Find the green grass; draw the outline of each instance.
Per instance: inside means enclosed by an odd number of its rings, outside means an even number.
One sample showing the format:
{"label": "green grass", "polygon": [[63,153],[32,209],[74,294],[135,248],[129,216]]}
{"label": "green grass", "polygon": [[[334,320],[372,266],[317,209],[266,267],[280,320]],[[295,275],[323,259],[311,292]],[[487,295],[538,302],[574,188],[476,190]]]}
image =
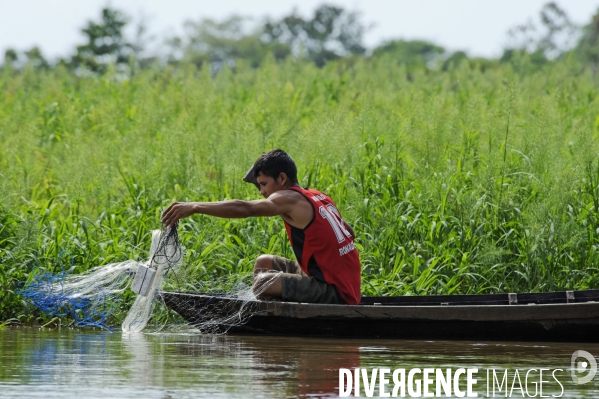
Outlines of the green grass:
{"label": "green grass", "polygon": [[[598,288],[599,202],[599,91],[589,75],[567,59],[539,71],[523,73],[517,66],[497,65],[484,71],[463,64],[447,72],[421,70],[409,71],[386,60],[334,62],[322,69],[290,61],[283,64],[267,63],[259,69],[224,70],[213,78],[209,71],[190,68],[143,71],[125,82],[110,73],[98,78],[78,78],[61,69],[50,71],[2,71],[0,81],[0,319],[16,317],[29,322],[40,316],[15,293],[36,269],[60,271],[59,252],[68,250],[79,270],[130,258],[145,259],[152,229],[159,228],[159,214],[172,200],[258,199],[257,190],[240,179],[262,151],[281,146],[297,161],[301,183],[330,194],[356,232],[363,268],[363,295],[407,295],[511,292]],[[179,230],[187,251],[185,274],[192,285],[237,273],[249,273],[258,254],[269,253],[292,257],[280,219],[228,220],[197,216],[184,221]]]}

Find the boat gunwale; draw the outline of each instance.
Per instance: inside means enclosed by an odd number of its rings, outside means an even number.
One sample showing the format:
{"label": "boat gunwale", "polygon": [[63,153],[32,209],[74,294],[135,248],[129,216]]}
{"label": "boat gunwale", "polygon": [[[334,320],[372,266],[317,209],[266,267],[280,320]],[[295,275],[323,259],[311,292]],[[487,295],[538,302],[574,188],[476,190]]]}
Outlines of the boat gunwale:
{"label": "boat gunwale", "polygon": [[484,322],[495,321],[508,322],[512,321],[551,322],[555,320],[577,322],[587,321],[591,324],[599,324],[599,301],[593,301],[564,303],[530,304],[511,305],[507,304],[463,305],[458,304],[446,305],[403,305],[379,304],[342,305],[271,301],[246,300],[239,298],[198,293],[162,292],[168,296],[183,296],[189,299],[194,298],[200,302],[204,300],[211,300],[213,304],[220,303],[226,303],[232,306],[251,306],[254,316],[279,317],[287,317],[301,319],[341,318],[350,319],[381,320],[414,320],[479,321]]}
{"label": "boat gunwale", "polygon": [[[451,306],[478,305],[482,306],[503,305],[528,305],[533,304],[586,303],[599,302],[599,290],[586,290],[582,291],[564,291],[533,293],[475,294],[440,295],[412,296],[363,296],[360,305],[345,305],[321,304],[285,301],[266,301],[254,300],[263,303],[291,303],[321,306],[325,305],[338,306],[381,306],[385,307],[392,306]],[[238,300],[245,299],[228,295],[192,292],[162,291],[162,293],[192,296],[205,296]],[[516,303],[511,302],[510,295],[514,295]],[[568,293],[572,295],[572,299],[568,298]]]}

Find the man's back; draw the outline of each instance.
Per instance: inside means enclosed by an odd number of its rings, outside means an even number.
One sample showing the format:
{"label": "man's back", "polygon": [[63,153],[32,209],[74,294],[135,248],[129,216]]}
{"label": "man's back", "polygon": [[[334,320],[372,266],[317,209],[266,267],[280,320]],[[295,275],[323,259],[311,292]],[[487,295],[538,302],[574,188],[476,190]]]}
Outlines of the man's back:
{"label": "man's back", "polygon": [[312,208],[313,218],[302,228],[286,223],[286,230],[297,260],[305,274],[335,287],[344,301],[350,304],[358,304],[360,300],[360,273],[361,269],[358,252],[355,247],[353,235],[346,228],[346,224],[331,198],[316,190],[307,190],[297,186],[292,186],[286,191],[292,191],[303,197],[305,202]]}

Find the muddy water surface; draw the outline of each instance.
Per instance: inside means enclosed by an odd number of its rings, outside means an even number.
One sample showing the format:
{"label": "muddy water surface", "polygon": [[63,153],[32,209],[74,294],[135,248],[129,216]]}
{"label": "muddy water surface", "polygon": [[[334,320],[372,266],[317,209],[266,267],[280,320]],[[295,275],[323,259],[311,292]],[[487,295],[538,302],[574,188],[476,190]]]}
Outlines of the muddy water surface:
{"label": "muddy water surface", "polygon": [[[365,368],[371,377],[372,369],[381,369],[448,368],[478,368],[476,391],[479,397],[493,397],[486,370],[495,370],[499,382],[507,368],[507,381],[501,392],[495,385],[495,397],[505,397],[506,386],[512,387],[511,397],[540,397],[538,369],[551,369],[543,377],[543,397],[599,397],[599,375],[592,381],[584,385],[573,384],[571,376],[571,356],[574,351],[583,350],[599,356],[599,345],[586,344],[422,341],[362,339],[358,340],[251,336],[205,336],[197,334],[172,333],[124,335],[119,332],[19,328],[0,331],[0,398],[262,398],[339,397],[339,368]],[[392,392],[392,382],[385,392]],[[378,384],[373,397],[379,395]]]}

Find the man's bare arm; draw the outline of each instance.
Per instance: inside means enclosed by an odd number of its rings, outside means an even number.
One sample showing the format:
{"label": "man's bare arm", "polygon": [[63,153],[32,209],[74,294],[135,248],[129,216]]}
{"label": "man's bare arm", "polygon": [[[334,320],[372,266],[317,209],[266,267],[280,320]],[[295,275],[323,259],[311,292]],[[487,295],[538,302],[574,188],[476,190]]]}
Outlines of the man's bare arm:
{"label": "man's bare arm", "polygon": [[290,203],[282,196],[273,195],[267,199],[250,201],[234,200],[229,200],[217,202],[176,202],[172,204],[163,212],[161,221],[165,226],[172,227],[177,221],[181,219],[197,213],[224,218],[241,218],[265,216],[275,216],[284,214],[289,212]]}

